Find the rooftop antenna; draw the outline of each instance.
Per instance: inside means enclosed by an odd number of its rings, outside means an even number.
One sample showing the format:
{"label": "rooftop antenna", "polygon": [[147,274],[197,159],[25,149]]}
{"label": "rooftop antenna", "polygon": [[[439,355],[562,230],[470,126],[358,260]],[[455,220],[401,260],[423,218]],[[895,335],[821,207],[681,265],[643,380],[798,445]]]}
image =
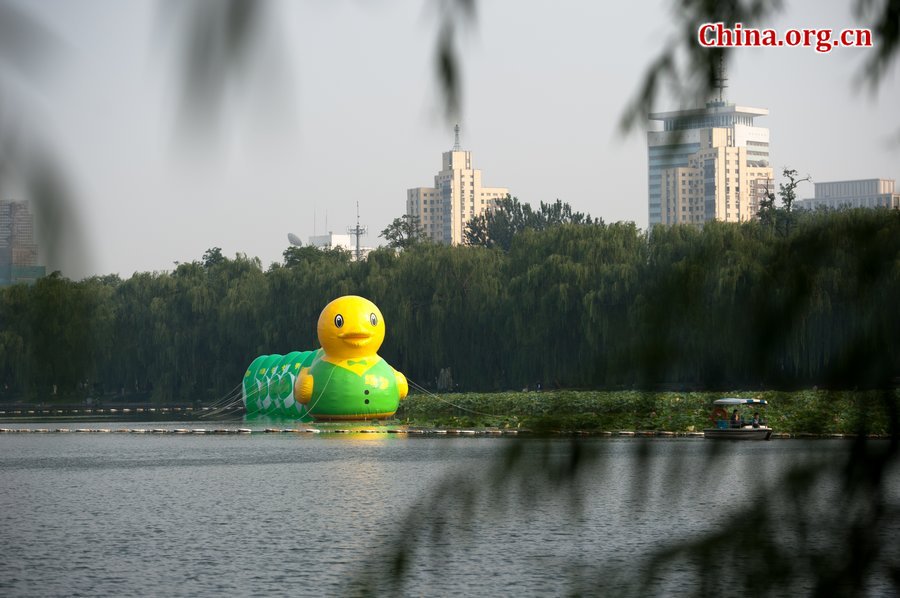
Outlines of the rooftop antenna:
{"label": "rooftop antenna", "polygon": [[724,51],[719,57],[719,62],[717,75],[715,78],[714,85],[718,90],[718,103],[724,103],[724,89],[728,87],[726,83],[728,79],[726,76],[726,70],[724,58]]}
{"label": "rooftop antenna", "polygon": [[459,124],[457,123],[454,128],[455,134],[455,142],[453,147],[453,151],[461,151],[460,140],[459,136],[460,130]]}
{"label": "rooftop antenna", "polygon": [[357,200],[356,204],[357,210],[357,222],[355,227],[347,227],[348,234],[356,236],[356,245],[355,258],[358,263],[361,258],[360,237],[367,234],[367,226],[361,228],[359,221],[359,204]]}

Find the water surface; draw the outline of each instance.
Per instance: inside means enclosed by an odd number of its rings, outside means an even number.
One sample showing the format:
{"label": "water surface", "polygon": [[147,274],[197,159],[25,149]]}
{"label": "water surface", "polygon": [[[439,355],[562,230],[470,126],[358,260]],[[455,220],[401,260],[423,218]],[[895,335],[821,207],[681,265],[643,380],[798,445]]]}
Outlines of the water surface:
{"label": "water surface", "polygon": [[[118,595],[216,596],[221,595],[346,595],[350,581],[370,573],[373,580],[388,577],[392,568],[386,558],[399,541],[415,546],[406,591],[414,595],[565,594],[573,580],[600,567],[625,567],[656,548],[720,526],[734,509],[758,499],[761,490],[790,465],[846,449],[843,441],[781,441],[728,444],[719,458],[710,457],[710,442],[699,439],[652,440],[602,439],[584,441],[594,456],[573,487],[539,474],[544,463],[569,454],[571,440],[417,437],[389,434],[329,435],[272,434],[219,436],[107,434],[0,435],[0,593],[13,596]],[[504,470],[497,460],[514,444],[523,449],[526,475],[505,481],[499,493],[491,489]]]}

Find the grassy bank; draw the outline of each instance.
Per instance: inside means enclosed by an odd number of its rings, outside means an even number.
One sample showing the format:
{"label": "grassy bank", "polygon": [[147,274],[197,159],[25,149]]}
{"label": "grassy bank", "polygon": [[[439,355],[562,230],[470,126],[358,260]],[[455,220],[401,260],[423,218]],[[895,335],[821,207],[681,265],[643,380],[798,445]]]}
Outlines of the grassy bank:
{"label": "grassy bank", "polygon": [[[462,393],[439,395],[412,395],[402,402],[397,417],[412,425],[446,427],[483,426],[505,428],[525,428],[537,431],[667,430],[677,432],[699,431],[709,426],[712,401],[725,396],[766,399],[770,405],[760,410],[763,418],[778,432],[819,434],[854,433],[886,434],[889,430],[889,411],[900,404],[900,392],[807,390],[794,392],[706,392],[568,391],[481,393]],[[748,419],[753,411],[746,409],[743,416]]]}

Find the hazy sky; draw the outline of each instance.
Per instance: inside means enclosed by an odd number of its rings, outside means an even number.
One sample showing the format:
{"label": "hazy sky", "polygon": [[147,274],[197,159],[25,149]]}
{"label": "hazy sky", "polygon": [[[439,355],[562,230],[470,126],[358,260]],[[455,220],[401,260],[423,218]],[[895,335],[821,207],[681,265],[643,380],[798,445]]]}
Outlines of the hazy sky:
{"label": "hazy sky", "polygon": [[[264,70],[244,86],[248,100],[231,110],[216,142],[188,149],[176,119],[178,54],[155,2],[132,0],[49,0],[30,5],[63,40],[65,50],[37,84],[44,98],[33,106],[74,184],[91,261],[86,268],[69,268],[68,276],[172,269],[173,262],[199,259],[206,249],[218,245],[229,257],[238,252],[261,258],[264,266],[280,260],[290,231],[304,239],[327,228],[339,233],[355,222],[356,201],[369,232],[365,244],[382,244],[377,233],[403,212],[408,187],[429,186],[453,140],[452,124],[443,121],[432,67],[439,20],[432,1],[416,0],[279,2]],[[671,33],[669,2],[604,3],[593,1],[479,0],[477,21],[462,38],[463,113],[461,119],[462,141],[488,186],[506,186],[520,199],[534,204],[558,198],[607,221],[630,220],[644,228],[647,222],[647,156],[644,130],[620,136],[617,124],[646,67]],[[820,181],[860,178],[900,178],[900,127],[898,67],[893,68],[876,96],[859,90],[857,70],[872,49],[838,49],[822,55],[809,48],[737,49],[729,74],[728,100],[771,110],[757,123],[770,128],[773,168],[789,166]],[[786,8],[767,27],[858,27],[847,1],[786,0]],[[813,194],[810,185],[799,192],[802,198]]]}

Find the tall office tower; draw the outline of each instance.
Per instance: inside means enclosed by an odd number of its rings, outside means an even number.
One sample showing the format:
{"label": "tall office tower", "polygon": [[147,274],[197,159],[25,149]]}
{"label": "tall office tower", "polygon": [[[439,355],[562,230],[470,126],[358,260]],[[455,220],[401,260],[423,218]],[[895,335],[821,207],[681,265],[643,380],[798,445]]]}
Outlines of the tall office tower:
{"label": "tall office tower", "polygon": [[773,185],[773,173],[769,163],[769,129],[754,125],[754,118],[768,115],[768,110],[734,105],[724,102],[721,98],[707,103],[705,108],[650,114],[650,120],[663,121],[663,131],[648,131],[649,174],[648,179],[649,225],[687,223],[700,225],[711,220],[738,222],[755,218],[759,208],[759,202]]}
{"label": "tall office tower", "polygon": [[832,209],[866,207],[874,208],[881,207],[896,209],[900,209],[900,193],[895,191],[895,179],[865,179],[857,180],[826,182],[818,182],[814,184],[814,197],[795,201],[794,206],[798,209],[808,209],[827,208]]}
{"label": "tall office tower", "polygon": [[12,284],[18,282],[32,282],[45,274],[45,268],[38,265],[38,247],[34,237],[34,220],[26,202],[14,202],[0,200],[0,285]]}
{"label": "tall office tower", "polygon": [[463,242],[466,222],[492,208],[509,193],[507,188],[482,187],[482,175],[480,170],[472,168],[471,151],[460,149],[459,134],[459,125],[455,126],[455,143],[453,149],[443,153],[442,169],[434,178],[434,187],[422,187],[407,189],[407,215],[418,218],[419,224],[427,236],[434,241],[449,244],[458,244]]}

